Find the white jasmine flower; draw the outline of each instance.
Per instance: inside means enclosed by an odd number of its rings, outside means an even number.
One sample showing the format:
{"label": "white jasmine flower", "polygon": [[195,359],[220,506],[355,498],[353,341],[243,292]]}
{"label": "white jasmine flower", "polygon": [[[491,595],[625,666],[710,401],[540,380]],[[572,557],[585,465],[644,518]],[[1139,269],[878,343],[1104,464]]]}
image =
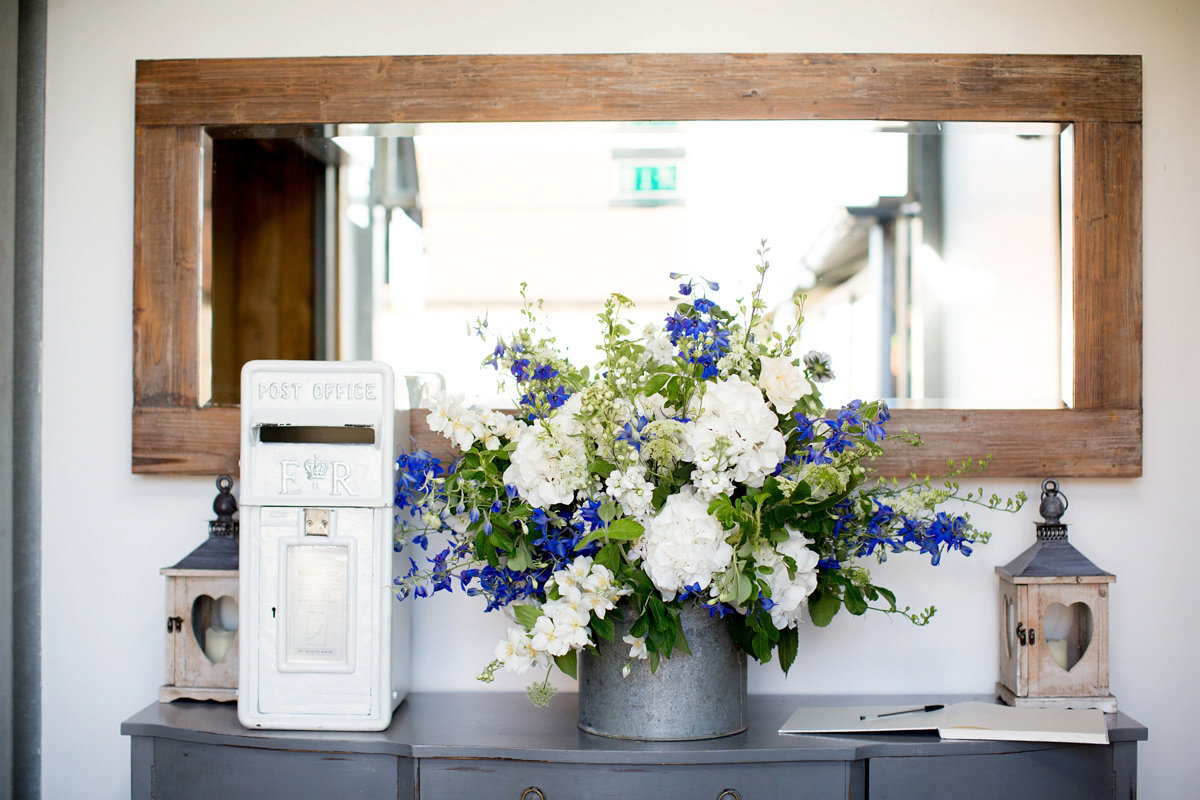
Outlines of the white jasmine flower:
{"label": "white jasmine flower", "polygon": [[522,628],[508,628],[506,639],[501,641],[495,648],[495,656],[497,660],[501,661],[507,670],[521,674],[525,673],[534,664],[535,654],[528,635]]}
{"label": "white jasmine flower", "polygon": [[566,640],[571,637],[571,631],[560,629],[549,616],[541,616],[536,621],[532,630],[531,645],[534,650],[541,651],[553,656],[565,655],[570,648],[570,643]]}
{"label": "white jasmine flower", "polygon": [[762,389],[779,414],[787,414],[794,408],[799,399],[805,395],[809,387],[802,371],[785,357],[775,358],[763,357],[761,361],[761,367],[757,385]]}
{"label": "white jasmine flower", "polygon": [[650,520],[636,550],[643,560],[642,567],[665,599],[672,600],[680,589],[697,584],[703,590],[712,582],[713,574],[728,569],[733,557],[733,549],[725,540],[725,533],[718,521],[707,513],[708,502],[697,498],[690,489],[686,489],[668,497],[661,511]]}
{"label": "white jasmine flower", "polygon": [[565,568],[554,572],[552,579],[561,589],[582,584],[590,575],[592,568],[592,561],[591,557],[581,555],[576,557],[572,563]]}
{"label": "white jasmine flower", "polygon": [[644,659],[648,658],[648,652],[644,637],[635,637],[631,635],[625,635],[622,640],[627,644],[631,645],[629,656],[631,658]]}

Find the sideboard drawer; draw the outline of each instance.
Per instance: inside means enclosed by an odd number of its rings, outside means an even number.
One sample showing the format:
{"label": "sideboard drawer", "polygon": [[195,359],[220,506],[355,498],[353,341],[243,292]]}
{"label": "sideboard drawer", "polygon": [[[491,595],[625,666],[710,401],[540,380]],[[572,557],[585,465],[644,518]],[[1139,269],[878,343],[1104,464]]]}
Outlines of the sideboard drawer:
{"label": "sideboard drawer", "polygon": [[[864,797],[865,771],[864,762],[783,762],[727,764],[572,764],[503,760],[425,759],[420,760],[420,800],[544,800],[633,800],[640,797],[662,800],[840,800]],[[525,793],[533,786],[539,793]]]}

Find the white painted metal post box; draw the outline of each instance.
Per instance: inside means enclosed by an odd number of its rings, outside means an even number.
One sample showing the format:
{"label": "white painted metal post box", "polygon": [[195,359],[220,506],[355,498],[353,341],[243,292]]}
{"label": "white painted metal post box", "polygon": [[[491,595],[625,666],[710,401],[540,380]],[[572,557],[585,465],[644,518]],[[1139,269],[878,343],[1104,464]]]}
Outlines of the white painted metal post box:
{"label": "white painted metal post box", "polygon": [[389,365],[375,362],[249,361],[242,370],[240,614],[241,658],[239,668],[238,718],[244,726],[255,728],[355,730],[383,730],[409,688],[409,607],[396,602],[391,588],[398,554],[393,552],[394,450],[394,378]]}

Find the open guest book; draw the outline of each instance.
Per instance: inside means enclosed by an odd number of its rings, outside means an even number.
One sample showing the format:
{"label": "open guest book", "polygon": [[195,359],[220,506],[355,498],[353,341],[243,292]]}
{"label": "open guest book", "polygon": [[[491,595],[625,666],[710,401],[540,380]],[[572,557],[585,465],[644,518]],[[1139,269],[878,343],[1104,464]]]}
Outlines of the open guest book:
{"label": "open guest book", "polygon": [[831,734],[936,731],[942,739],[1032,741],[1095,744],[1109,744],[1104,712],[1096,709],[1047,709],[1011,707],[984,702],[964,702],[946,706],[860,706],[799,708],[780,729],[780,734]]}

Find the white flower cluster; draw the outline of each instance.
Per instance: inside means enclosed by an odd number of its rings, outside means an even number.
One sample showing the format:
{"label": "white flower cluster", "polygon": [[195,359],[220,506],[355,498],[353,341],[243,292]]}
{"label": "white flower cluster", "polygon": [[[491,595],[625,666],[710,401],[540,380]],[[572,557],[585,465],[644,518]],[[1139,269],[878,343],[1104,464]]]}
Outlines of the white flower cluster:
{"label": "white flower cluster", "polygon": [[645,532],[629,554],[642,558],[642,567],[662,596],[670,602],[682,588],[696,585],[703,591],[712,583],[713,575],[729,569],[734,553],[719,522],[707,512],[708,501],[702,500],[689,488],[667,498],[661,511],[647,523]]}
{"label": "white flower cluster", "polygon": [[629,517],[640,518],[648,514],[651,509],[654,485],[646,479],[646,467],[641,464],[635,464],[623,470],[613,470],[606,479],[606,493],[619,503],[624,513]]}
{"label": "white flower cluster", "polygon": [[700,415],[688,429],[688,443],[693,451],[697,470],[692,480],[702,497],[709,500],[732,491],[734,482],[758,488],[785,456],[785,441],[777,427],[778,418],[765,401],[758,387],[735,376],[725,381],[709,386],[703,398]]}
{"label": "white flower cluster", "polygon": [[607,611],[614,608],[616,600],[631,591],[616,585],[614,574],[605,566],[593,563],[591,557],[579,556],[566,568],[555,572],[550,580],[558,587],[559,598],[546,601],[531,631],[510,627],[506,636],[496,647],[495,655],[508,671],[523,673],[533,666],[548,666],[552,657],[565,655],[570,649],[578,650],[591,645],[589,622],[592,612],[602,619]]}
{"label": "white flower cluster", "polygon": [[502,445],[501,439],[514,439],[524,426],[522,422],[498,411],[465,405],[462,395],[447,395],[442,392],[427,402],[427,406],[431,411],[427,421],[431,430],[444,436],[462,450],[468,449],[478,440],[482,440],[487,450],[498,450]]}
{"label": "white flower cluster", "polygon": [[[817,566],[820,558],[816,552],[807,547],[811,542],[802,534],[787,527],[789,539],[773,548],[762,546],[756,549],[754,556],[758,565],[772,568],[772,572],[762,575],[769,587],[773,604],[770,610],[773,624],[779,629],[796,627],[807,600],[817,586]],[[796,567],[794,578],[789,578],[787,566],[781,556],[792,557]]]}
{"label": "white flower cluster", "polygon": [[550,419],[539,419],[521,429],[516,439],[517,444],[503,478],[505,483],[516,487],[522,498],[535,508],[546,508],[555,504],[566,504],[574,500],[576,491],[586,488],[588,462],[582,427],[577,417],[581,401],[578,395],[574,395]]}
{"label": "white flower cluster", "polygon": [[643,357],[643,365],[656,366],[669,364],[674,361],[675,350],[668,337],[661,334],[661,330],[652,324],[648,324],[643,331],[643,342],[645,346]]}

